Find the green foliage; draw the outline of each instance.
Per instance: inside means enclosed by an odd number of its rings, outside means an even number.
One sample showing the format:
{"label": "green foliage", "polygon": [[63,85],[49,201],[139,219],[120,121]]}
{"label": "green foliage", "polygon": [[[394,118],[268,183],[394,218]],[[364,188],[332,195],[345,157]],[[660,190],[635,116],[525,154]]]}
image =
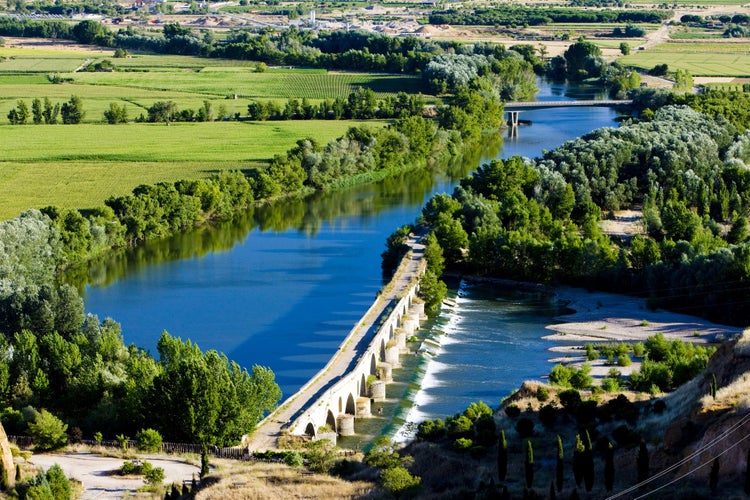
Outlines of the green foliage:
{"label": "green foliage", "polygon": [[473,421],[477,421],[480,417],[487,416],[492,416],[493,412],[491,408],[486,404],[482,401],[477,402],[479,403],[473,402],[464,410],[463,415]]}
{"label": "green foliage", "polygon": [[426,420],[418,424],[416,437],[420,440],[433,441],[445,436],[446,432],[446,428],[444,422],[440,419],[436,419],[434,420]]}
{"label": "green foliage", "polygon": [[534,473],[534,464],[533,449],[532,444],[529,439],[526,443],[526,451],[524,465],[525,479],[526,487],[531,488],[533,483]]}
{"label": "green foliage", "polygon": [[120,446],[123,453],[127,452],[128,447],[130,439],[130,437],[124,434],[119,434],[115,437]]}
{"label": "green foliage", "polygon": [[157,452],[161,449],[162,437],[160,433],[153,429],[142,429],[135,435],[135,439],[138,449],[143,452]]}
{"label": "green foliage", "polygon": [[434,312],[438,310],[442,301],[447,293],[447,286],[433,271],[428,269],[422,276],[420,280],[419,296],[425,301],[425,310],[429,312]]}
{"label": "green foliage", "polygon": [[124,104],[120,105],[116,103],[110,103],[109,109],[104,112],[104,117],[108,124],[114,124],[127,123],[128,119],[127,109]]}
{"label": "green foliage", "polygon": [[304,455],[308,462],[308,467],[315,472],[327,472],[332,466],[335,460],[336,456],[335,446],[327,439],[320,440],[312,441],[305,445],[305,450]]}
{"label": "green foliage", "polygon": [[36,415],[36,420],[28,425],[30,435],[34,438],[35,449],[39,451],[44,451],[57,449],[67,445],[67,424],[65,424],[51,413],[44,409]]}
{"label": "green foliage", "polygon": [[420,476],[413,476],[410,472],[401,466],[387,469],[382,471],[380,476],[382,486],[390,493],[398,498],[399,497],[411,494],[417,490],[421,481]]}
{"label": "green foliage", "polygon": [[156,485],[160,485],[164,481],[165,475],[164,469],[160,467],[156,467],[151,469],[144,473],[145,478],[149,484]]}
{"label": "green foliage", "polygon": [[498,451],[497,462],[498,476],[500,481],[503,482],[505,481],[507,473],[508,457],[508,447],[507,442],[505,436],[504,430],[501,429],[499,438],[498,443]]}
{"label": "green foliage", "polygon": [[63,104],[60,109],[60,114],[62,118],[62,122],[65,124],[80,124],[85,115],[81,98],[77,96],[73,95],[70,100],[64,103]]}
{"label": "green foliage", "polygon": [[453,448],[456,451],[462,452],[467,451],[471,448],[474,444],[472,440],[467,438],[459,438],[454,441]]}

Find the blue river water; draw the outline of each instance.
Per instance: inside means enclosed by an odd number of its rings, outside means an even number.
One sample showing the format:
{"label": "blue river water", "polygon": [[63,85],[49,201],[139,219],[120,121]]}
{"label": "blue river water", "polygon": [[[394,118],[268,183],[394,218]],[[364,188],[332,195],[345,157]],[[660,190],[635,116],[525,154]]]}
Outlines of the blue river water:
{"label": "blue river water", "polygon": [[[202,349],[219,349],[246,368],[256,364],[272,368],[285,396],[292,394],[323,366],[369,305],[383,284],[379,261],[387,236],[401,225],[415,221],[427,199],[438,192],[452,192],[459,179],[488,158],[520,155],[532,157],[601,126],[615,126],[616,112],[608,108],[580,107],[525,112],[520,117],[532,123],[519,129],[518,137],[506,140],[473,159],[473,164],[440,170],[415,172],[376,184],[334,193],[321,193],[307,200],[289,200],[276,207],[259,208],[233,224],[205,229],[144,247],[91,267],[85,292],[86,311],[121,322],[125,343],[133,343],[156,354],[156,344],[162,331],[196,342]],[[481,399],[496,406],[498,398],[527,378],[536,378],[547,370],[541,340],[543,318],[549,317],[553,308],[547,300],[536,310],[539,299],[507,298],[486,290],[480,292],[467,291],[448,326],[452,338],[444,346],[437,367],[424,382],[433,387],[421,396],[420,408],[426,416],[442,416],[462,410],[466,402]],[[588,99],[601,97],[595,89],[542,83],[538,100]],[[480,353],[488,359],[466,362]]]}

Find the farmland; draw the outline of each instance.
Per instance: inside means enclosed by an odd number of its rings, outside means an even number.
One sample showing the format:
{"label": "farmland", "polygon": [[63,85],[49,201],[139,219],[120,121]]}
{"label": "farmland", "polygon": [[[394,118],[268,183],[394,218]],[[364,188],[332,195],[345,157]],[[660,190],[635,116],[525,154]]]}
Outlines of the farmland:
{"label": "farmland", "polygon": [[[274,155],[283,153],[294,145],[297,139],[310,136],[323,143],[343,134],[348,127],[364,123],[353,121],[327,121],[311,123],[307,121],[272,122],[174,123],[167,127],[162,124],[128,124],[116,126],[86,124],[76,125],[0,126],[0,132],[6,146],[0,166],[0,192],[6,193],[0,204],[0,220],[9,219],[28,208],[52,205],[69,208],[88,208],[101,205],[108,196],[126,194],[138,185],[189,178],[205,177],[221,169],[244,169],[262,165]],[[385,122],[367,122],[374,126],[382,126]]]}
{"label": "farmland", "polygon": [[742,43],[666,43],[646,51],[635,51],[619,60],[622,64],[648,70],[659,64],[668,64],[670,70],[674,71],[679,69],[686,70],[694,76],[747,76],[750,72],[750,44]]}
{"label": "farmland", "polygon": [[[0,48],[0,102],[0,122],[4,120],[17,101],[48,98],[54,102],[63,102],[75,94],[82,99],[86,113],[84,121],[89,123],[104,122],[103,113],[111,102],[128,103],[130,119],[135,119],[156,101],[173,100],[180,109],[198,109],[207,99],[217,112],[221,107],[229,117],[237,113],[244,115],[251,100],[274,100],[283,101],[290,98],[306,98],[314,102],[327,98],[345,97],[357,87],[367,87],[375,92],[378,99],[403,91],[417,93],[421,87],[421,80],[414,76],[336,72],[321,70],[296,70],[273,68],[257,73],[254,62],[208,59],[184,56],[137,55],[130,58],[113,59],[111,53],[41,50],[18,48]],[[113,72],[73,72],[86,64],[94,64],[109,59],[118,70]],[[49,75],[57,75],[64,83],[52,84]]]}

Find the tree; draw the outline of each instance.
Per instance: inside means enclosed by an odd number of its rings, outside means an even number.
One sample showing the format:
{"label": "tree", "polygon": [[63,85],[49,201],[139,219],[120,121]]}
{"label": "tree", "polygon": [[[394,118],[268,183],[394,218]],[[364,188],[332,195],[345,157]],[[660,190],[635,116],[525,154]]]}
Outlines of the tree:
{"label": "tree", "polygon": [[564,453],[562,440],[560,435],[557,435],[557,448],[556,471],[556,481],[557,491],[560,492],[562,491],[564,479]]}
{"label": "tree", "polygon": [[50,98],[45,97],[44,101],[44,105],[42,113],[45,124],[57,124],[57,118],[60,112],[60,105],[55,103],[54,107],[49,99]]}
{"label": "tree", "polygon": [[630,54],[630,45],[626,42],[621,42],[619,46],[619,47],[621,54],[626,56]]}
{"label": "tree", "polygon": [[611,492],[613,488],[615,471],[614,466],[614,448],[611,442],[607,442],[605,453],[604,479],[606,491]]}
{"label": "tree", "polygon": [[573,470],[576,486],[580,487],[584,476],[585,460],[584,455],[585,451],[585,447],[581,439],[579,434],[577,434],[573,456]]}
{"label": "tree", "polygon": [[584,430],[585,443],[584,441],[585,448],[584,455],[584,468],[583,472],[584,478],[585,488],[588,493],[592,491],[594,479],[594,463],[593,448],[588,430]]}
{"label": "tree", "polygon": [[501,430],[498,442],[497,469],[498,473],[498,477],[501,482],[505,481],[507,473],[508,455],[508,447],[504,432],[504,430]]}
{"label": "tree", "polygon": [[69,500],[71,497],[71,489],[70,480],[65,475],[63,469],[57,464],[55,464],[46,471],[46,478],[50,488],[52,495],[55,500]]}
{"label": "tree", "polygon": [[534,473],[534,463],[532,443],[528,439],[526,449],[526,454],[524,464],[525,480],[527,488],[531,488],[533,483]]}
{"label": "tree", "polygon": [[177,110],[176,104],[172,101],[157,101],[147,110],[148,114],[148,122],[168,122],[173,120]]}
{"label": "tree", "polygon": [[97,39],[105,35],[106,28],[94,20],[84,20],[75,25],[72,30],[72,33],[76,40],[84,44],[92,44],[97,42]]}
{"label": "tree", "polygon": [[34,440],[36,449],[40,451],[45,451],[59,448],[67,444],[67,436],[66,432],[68,426],[59,419],[43,408],[37,415],[35,422],[29,423],[29,431]]}
{"label": "tree", "polygon": [[678,93],[686,93],[692,91],[694,83],[692,75],[686,70],[678,69],[675,73],[675,82],[673,86],[673,90]]}
{"label": "tree", "polygon": [[108,124],[115,124],[126,123],[128,119],[126,106],[124,104],[120,105],[116,103],[110,103],[108,110],[104,111],[104,116]]}
{"label": "tree", "polygon": [[718,456],[713,459],[712,464],[710,471],[709,478],[709,486],[712,494],[716,496],[718,485],[719,474],[720,466],[720,461]]}
{"label": "tree", "polygon": [[586,41],[582,36],[577,42],[569,47],[564,53],[567,70],[567,77],[573,80],[581,80],[593,76],[600,76],[592,74],[585,68],[587,59],[592,58],[596,58],[601,56],[601,51],[598,46],[591,42]]}
{"label": "tree", "polygon": [[134,436],[139,450],[145,452],[157,452],[160,450],[162,442],[162,437],[160,433],[153,429],[143,429]]}
{"label": "tree", "polygon": [[10,110],[7,116],[11,124],[15,125],[19,125],[26,124],[29,114],[29,110],[24,100],[18,100],[17,103],[16,108]]}
{"label": "tree", "polygon": [[70,100],[63,104],[60,110],[61,117],[64,124],[79,124],[83,119],[85,115],[83,108],[81,99],[77,96],[73,95]]}
{"label": "tree", "polygon": [[33,123],[37,125],[43,123],[43,117],[42,102],[39,98],[35,98],[32,102],[32,115]]}
{"label": "tree", "polygon": [[645,441],[641,439],[639,450],[637,457],[637,480],[639,484],[644,481],[650,476],[649,465],[649,455],[647,447]]}

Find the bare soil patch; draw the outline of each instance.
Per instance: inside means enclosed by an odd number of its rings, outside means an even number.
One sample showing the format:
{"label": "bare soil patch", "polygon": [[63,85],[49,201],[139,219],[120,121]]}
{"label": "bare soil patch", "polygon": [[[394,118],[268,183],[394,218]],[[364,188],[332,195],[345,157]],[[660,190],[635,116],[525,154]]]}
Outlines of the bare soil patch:
{"label": "bare soil patch", "polygon": [[38,38],[3,37],[5,41],[5,46],[11,48],[37,49],[67,51],[76,51],[94,53],[111,52],[112,50],[90,45],[86,45],[67,40]]}

